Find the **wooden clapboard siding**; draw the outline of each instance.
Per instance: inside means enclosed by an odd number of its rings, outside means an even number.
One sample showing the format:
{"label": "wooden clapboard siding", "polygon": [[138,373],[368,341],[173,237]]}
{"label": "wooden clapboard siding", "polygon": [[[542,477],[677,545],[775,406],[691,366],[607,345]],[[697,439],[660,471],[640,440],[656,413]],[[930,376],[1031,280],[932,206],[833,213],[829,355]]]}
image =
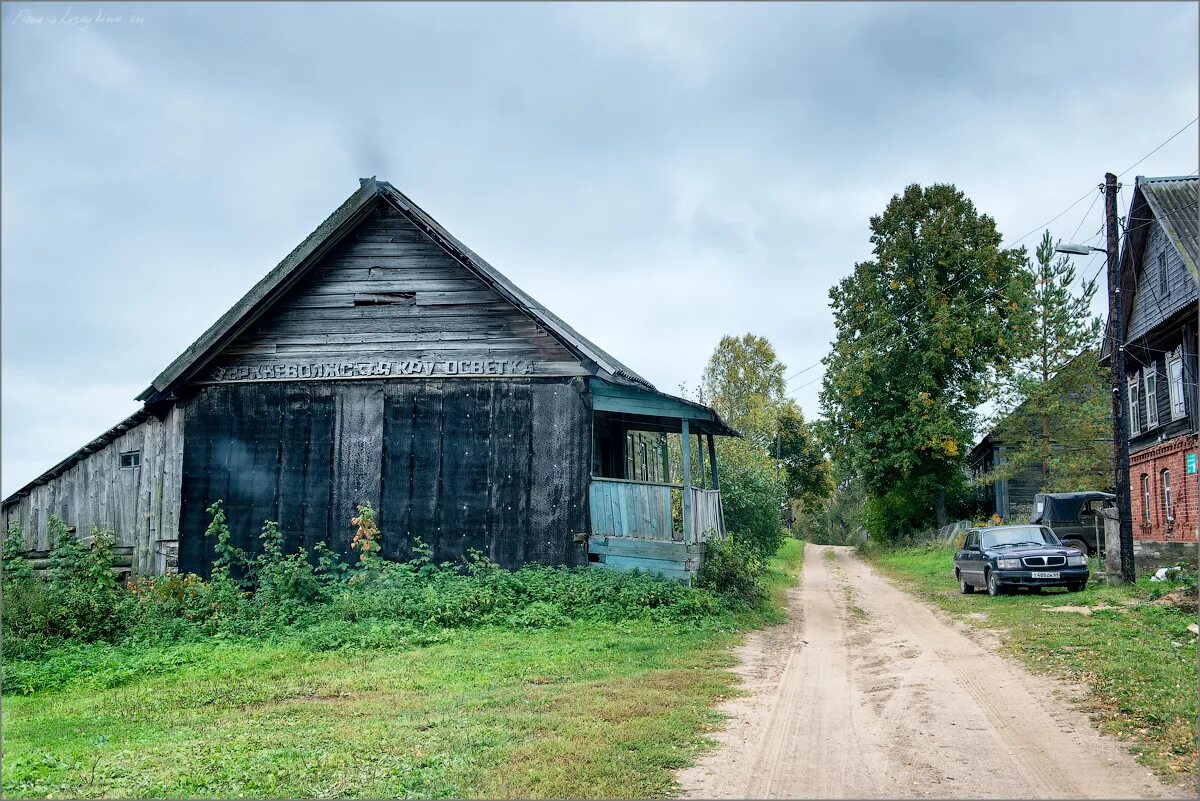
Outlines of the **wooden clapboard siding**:
{"label": "wooden clapboard siding", "polygon": [[[579,360],[545,329],[476,276],[389,205],[381,202],[372,214],[316,264],[259,320],[221,350],[213,363],[217,368],[251,364],[263,367],[340,359],[364,362],[408,360],[431,361],[488,359],[533,360],[538,375],[583,375]],[[356,300],[389,301],[373,305],[356,305]],[[198,380],[203,383],[209,376],[202,371]]]}
{"label": "wooden clapboard siding", "polygon": [[[28,550],[46,551],[53,547],[48,528],[49,518],[53,513],[75,528],[78,535],[86,536],[94,527],[113,531],[118,548],[132,548],[132,567],[139,573],[158,572],[156,557],[160,543],[177,541],[182,464],[177,456],[183,439],[183,414],[175,406],[161,419],[151,415],[117,435],[93,452],[83,455],[60,473],[32,486],[3,509],[5,529],[19,523]],[[132,451],[141,452],[140,468],[120,469],[120,454]]]}
{"label": "wooden clapboard siding", "polygon": [[370,501],[378,511],[384,557],[410,559],[418,537],[433,548],[436,560],[456,560],[475,548],[508,568],[526,563],[581,564],[587,555],[574,536],[587,531],[587,467],[590,463],[589,408],[581,379],[455,379],[412,381],[247,383],[200,387],[187,403],[183,456],[185,477],[181,511],[185,533],[180,555],[182,569],[207,574],[213,557],[212,544],[201,536],[209,520],[205,510],[215,499],[224,500],[235,545],[253,551],[265,516],[280,520],[288,549],[324,542],[348,555],[353,530],[349,522],[359,502]]}

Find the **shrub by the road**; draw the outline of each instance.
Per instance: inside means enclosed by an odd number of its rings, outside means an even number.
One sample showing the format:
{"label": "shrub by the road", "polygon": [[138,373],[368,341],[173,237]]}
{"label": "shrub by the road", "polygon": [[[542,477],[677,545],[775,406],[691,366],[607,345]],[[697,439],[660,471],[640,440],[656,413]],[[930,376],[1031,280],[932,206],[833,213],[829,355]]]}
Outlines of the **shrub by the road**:
{"label": "shrub by the road", "polygon": [[[137,674],[115,664],[135,665],[137,650],[208,641],[287,641],[315,651],[350,648],[418,647],[438,640],[449,630],[494,626],[521,629],[556,627],[580,622],[617,623],[636,620],[669,623],[700,622],[767,601],[761,589],[765,565],[760,542],[736,536],[711,543],[708,562],[696,587],[644,573],[581,568],[530,566],[506,571],[476,551],[456,562],[435,562],[428,547],[418,544],[414,560],[394,563],[378,556],[378,534],[370,506],[361,506],[354,546],[360,557],[350,565],[321,544],[312,556],[303,550],[285,554],[278,524],[268,521],[261,531],[262,551],[252,556],[235,547],[220,502],[211,506],[212,521],[206,533],[215,543],[216,559],[208,581],[193,575],[134,578],[121,587],[113,578],[112,538],[104,532],[92,532],[96,545],[88,549],[55,517],[51,522],[55,543],[46,577],[36,577],[21,555],[19,531],[9,532],[5,542],[3,641],[5,691],[27,693],[64,686],[93,671],[102,683]],[[170,658],[162,665],[143,665],[143,672],[169,668]],[[114,662],[113,647],[124,655]]]}

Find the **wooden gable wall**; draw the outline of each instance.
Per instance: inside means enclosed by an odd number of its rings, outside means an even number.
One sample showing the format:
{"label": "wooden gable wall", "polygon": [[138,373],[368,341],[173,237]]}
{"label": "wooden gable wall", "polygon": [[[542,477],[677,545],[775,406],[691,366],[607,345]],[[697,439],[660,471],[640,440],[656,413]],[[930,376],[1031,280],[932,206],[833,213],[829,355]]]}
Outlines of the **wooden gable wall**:
{"label": "wooden gable wall", "polygon": [[318,263],[261,318],[222,351],[193,383],[344,378],[436,377],[454,374],[564,376],[585,374],[577,358],[534,321],[502,297],[383,200],[373,213]]}
{"label": "wooden gable wall", "polygon": [[[1148,333],[1155,327],[1189,305],[1195,305],[1198,297],[1197,286],[1178,251],[1159,222],[1135,218],[1130,224],[1151,226],[1137,263],[1138,268],[1136,289],[1126,331],[1126,340],[1131,341]],[[1165,295],[1160,291],[1159,282],[1158,260],[1161,253],[1166,255],[1168,289]]]}

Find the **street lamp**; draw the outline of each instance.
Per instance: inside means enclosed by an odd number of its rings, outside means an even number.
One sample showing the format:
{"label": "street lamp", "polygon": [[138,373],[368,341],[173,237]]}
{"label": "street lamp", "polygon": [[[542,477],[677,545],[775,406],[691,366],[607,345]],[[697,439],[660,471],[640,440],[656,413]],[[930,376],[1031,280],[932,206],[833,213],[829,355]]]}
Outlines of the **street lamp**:
{"label": "street lamp", "polygon": [[1087,255],[1093,252],[1107,252],[1105,248],[1094,247],[1090,245],[1076,244],[1060,244],[1055,247],[1055,253],[1075,255]]}

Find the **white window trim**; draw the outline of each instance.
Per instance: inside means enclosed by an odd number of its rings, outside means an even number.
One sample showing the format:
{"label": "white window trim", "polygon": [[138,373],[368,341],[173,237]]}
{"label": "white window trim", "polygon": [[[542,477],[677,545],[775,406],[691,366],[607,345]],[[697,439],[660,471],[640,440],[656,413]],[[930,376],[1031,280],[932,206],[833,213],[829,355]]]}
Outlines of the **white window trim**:
{"label": "white window trim", "polygon": [[1155,428],[1159,425],[1159,419],[1157,403],[1157,361],[1155,360],[1142,371],[1143,381],[1143,391],[1146,401],[1146,431]]}
{"label": "white window trim", "polygon": [[1132,436],[1141,433],[1141,424],[1140,403],[1138,398],[1140,382],[1139,381],[1139,372],[1135,372],[1128,379],[1127,413],[1130,435]]}
{"label": "white window trim", "polygon": [[[1167,363],[1167,373],[1172,421],[1186,417],[1186,404],[1184,388],[1184,368],[1181,350],[1177,348],[1169,357]],[[1175,381],[1175,369],[1179,370],[1179,382]]]}
{"label": "white window trim", "polygon": [[1171,488],[1171,479],[1170,470],[1166,469],[1161,472],[1161,477],[1163,492],[1164,508],[1166,519],[1168,523],[1173,523],[1175,518],[1172,501]]}

